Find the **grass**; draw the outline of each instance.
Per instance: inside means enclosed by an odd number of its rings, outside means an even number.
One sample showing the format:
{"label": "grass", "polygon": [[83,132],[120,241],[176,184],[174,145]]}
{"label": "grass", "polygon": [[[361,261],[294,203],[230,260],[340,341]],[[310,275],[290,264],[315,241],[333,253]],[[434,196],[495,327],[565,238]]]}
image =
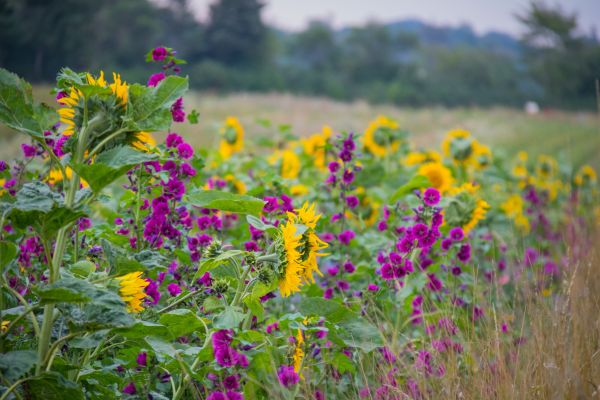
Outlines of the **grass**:
{"label": "grass", "polygon": [[[173,128],[195,146],[214,146],[218,140],[218,126],[229,115],[238,116],[251,135],[273,135],[276,128],[266,128],[258,121],[271,120],[274,126],[289,124],[294,134],[304,136],[320,130],[323,125],[328,124],[336,130],[362,132],[370,120],[379,114],[387,115],[398,120],[402,126],[411,132],[414,140],[419,146],[426,146],[430,143],[438,143],[449,129],[460,127],[468,129],[483,142],[493,145],[509,154],[524,148],[532,154],[546,153],[561,157],[564,161],[576,164],[590,161],[595,167],[600,168],[600,157],[596,157],[600,149],[600,119],[593,113],[544,112],[533,116],[528,115],[521,111],[502,108],[483,109],[477,108],[466,108],[450,109],[435,107],[418,109],[402,108],[386,105],[373,105],[360,101],[345,103],[325,99],[279,94],[244,94],[218,95],[193,92],[186,97],[186,109],[196,108],[200,114],[200,121],[198,125],[181,124]],[[18,155],[19,146],[24,137],[0,128],[0,158],[10,158]],[[54,105],[49,86],[38,86],[33,89],[36,98]]]}

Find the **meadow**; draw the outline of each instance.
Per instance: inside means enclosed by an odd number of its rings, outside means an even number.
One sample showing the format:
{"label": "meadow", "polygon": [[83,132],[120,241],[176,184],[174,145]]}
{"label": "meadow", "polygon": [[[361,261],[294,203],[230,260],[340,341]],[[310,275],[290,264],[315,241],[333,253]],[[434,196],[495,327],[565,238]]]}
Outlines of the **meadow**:
{"label": "meadow", "polygon": [[598,116],[591,113],[544,112],[535,116],[508,109],[408,109],[270,94],[216,96],[189,91],[173,49],[157,47],[146,56],[157,72],[141,83],[126,82],[116,73],[61,70],[54,88],[36,87],[0,68],[0,120],[2,127],[1,194],[0,399],[372,399],[381,400],[453,398],[480,399],[594,398],[600,386],[600,262],[597,243],[600,209],[597,173]]}

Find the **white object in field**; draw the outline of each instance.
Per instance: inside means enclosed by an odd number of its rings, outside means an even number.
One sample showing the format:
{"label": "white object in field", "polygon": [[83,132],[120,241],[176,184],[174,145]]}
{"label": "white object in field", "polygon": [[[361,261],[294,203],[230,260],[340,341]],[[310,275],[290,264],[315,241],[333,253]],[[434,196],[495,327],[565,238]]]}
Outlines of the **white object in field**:
{"label": "white object in field", "polygon": [[524,109],[527,114],[532,115],[538,114],[540,110],[540,108],[537,102],[531,101],[527,101],[525,104]]}

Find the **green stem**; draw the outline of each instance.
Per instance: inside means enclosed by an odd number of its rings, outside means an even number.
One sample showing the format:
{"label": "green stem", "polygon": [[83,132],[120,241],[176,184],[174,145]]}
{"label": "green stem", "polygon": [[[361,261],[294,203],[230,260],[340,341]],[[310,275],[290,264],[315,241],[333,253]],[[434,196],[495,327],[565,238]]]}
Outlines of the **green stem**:
{"label": "green stem", "polygon": [[8,395],[12,392],[21,384],[26,381],[30,379],[30,377],[26,377],[28,378],[24,378],[17,381],[4,392],[0,398],[0,400],[3,400],[7,399]]}
{"label": "green stem", "polygon": [[125,129],[119,129],[108,136],[104,139],[90,152],[88,158],[86,159],[90,159],[100,151],[104,145],[108,143],[111,140],[115,138],[126,131]]}
{"label": "green stem", "polygon": [[[54,317],[54,304],[49,304],[44,307],[43,321],[38,344],[38,358],[36,368],[36,376],[41,373],[46,359],[50,342]],[[71,224],[63,227],[58,231],[55,249],[50,267],[50,273],[49,282],[53,283],[59,279],[59,273],[67,242],[66,237],[71,225]],[[77,164],[82,161],[86,147],[88,134],[99,120],[94,117],[88,124],[87,117],[87,103],[84,103],[84,122],[78,138],[77,147],[74,154],[74,163]],[[67,190],[64,203],[67,208],[73,208],[75,196],[80,180],[77,173],[73,171]]]}
{"label": "green stem", "polygon": [[50,349],[47,354],[45,362],[46,366],[46,371],[49,371],[51,367],[54,357],[55,352],[59,345],[63,342],[84,333],[85,332],[76,332],[62,337],[55,341],[50,348]]}
{"label": "green stem", "polygon": [[[172,400],[178,400],[184,392],[187,385],[191,381],[191,376],[187,373],[182,380],[177,390],[173,395]],[[205,341],[198,354],[202,353],[202,350],[206,348],[210,342],[210,338],[209,331],[207,326],[202,319],[199,319],[204,326],[206,334]],[[192,364],[190,368],[192,372],[196,369],[200,361],[199,354]]]}
{"label": "green stem", "polygon": [[246,287],[245,282],[246,279],[252,267],[248,265],[246,269],[244,271],[241,277],[234,297],[230,306],[237,306],[239,302],[241,299],[242,290]]}

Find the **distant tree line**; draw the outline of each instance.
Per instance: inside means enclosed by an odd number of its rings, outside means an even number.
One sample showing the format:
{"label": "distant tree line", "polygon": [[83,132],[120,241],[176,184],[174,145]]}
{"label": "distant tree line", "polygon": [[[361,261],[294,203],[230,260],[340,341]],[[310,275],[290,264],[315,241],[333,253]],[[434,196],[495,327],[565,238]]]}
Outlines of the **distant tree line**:
{"label": "distant tree line", "polygon": [[152,68],[143,63],[143,55],[157,44],[172,47],[190,64],[184,68],[194,88],[221,92],[232,91],[285,91],[347,100],[356,98],[412,106],[439,104],[448,106],[471,105],[498,105],[521,106],[525,101],[536,100],[543,106],[567,108],[593,108],[595,104],[595,81],[600,75],[600,44],[594,33],[580,33],[575,15],[534,1],[524,14],[516,16],[527,30],[519,41],[498,33],[479,37],[468,27],[448,29],[432,27],[417,21],[389,24],[368,23],[363,26],[336,30],[326,22],[314,21],[303,31],[296,33],[283,32],[265,25],[261,18],[262,3],[258,0],[221,0],[211,5],[208,20],[202,23],[193,18],[186,0],[165,0],[158,2],[143,0],[0,0],[0,65],[34,81],[53,81],[57,70],[64,64],[76,69],[119,70],[128,80],[144,80]]}

